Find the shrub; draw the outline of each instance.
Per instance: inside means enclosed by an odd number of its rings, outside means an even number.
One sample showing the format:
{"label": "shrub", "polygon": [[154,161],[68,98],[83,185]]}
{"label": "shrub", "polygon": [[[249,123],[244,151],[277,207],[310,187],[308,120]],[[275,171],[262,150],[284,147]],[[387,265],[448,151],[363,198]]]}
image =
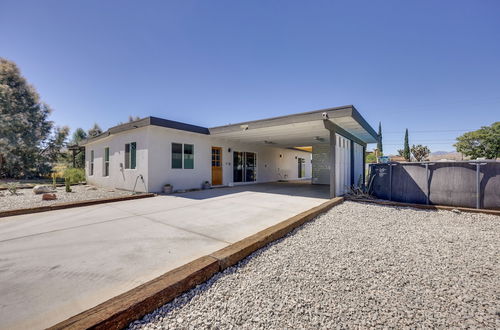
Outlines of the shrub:
{"label": "shrub", "polygon": [[18,185],[18,183],[12,182],[14,183],[9,183],[7,184],[7,188],[8,192],[12,195],[17,195]]}
{"label": "shrub", "polygon": [[67,180],[70,184],[74,184],[79,183],[85,180],[85,173],[84,169],[76,168],[69,168],[64,171],[64,173],[65,183]]}
{"label": "shrub", "polygon": [[69,178],[66,177],[65,180],[65,191],[68,193],[72,192],[71,185],[70,187],[70,182]]}

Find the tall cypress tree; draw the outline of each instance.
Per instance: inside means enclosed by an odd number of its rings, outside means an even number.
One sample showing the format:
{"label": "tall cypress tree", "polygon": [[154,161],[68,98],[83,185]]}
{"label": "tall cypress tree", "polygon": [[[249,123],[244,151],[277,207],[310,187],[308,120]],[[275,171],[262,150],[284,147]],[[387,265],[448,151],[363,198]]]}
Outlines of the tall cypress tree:
{"label": "tall cypress tree", "polygon": [[378,135],[377,148],[381,156],[382,155],[383,155],[382,135],[382,133],[381,122],[379,122],[378,133]]}
{"label": "tall cypress tree", "polygon": [[406,129],[405,133],[404,142],[403,157],[408,161],[410,161],[410,149],[409,144],[408,129]]}

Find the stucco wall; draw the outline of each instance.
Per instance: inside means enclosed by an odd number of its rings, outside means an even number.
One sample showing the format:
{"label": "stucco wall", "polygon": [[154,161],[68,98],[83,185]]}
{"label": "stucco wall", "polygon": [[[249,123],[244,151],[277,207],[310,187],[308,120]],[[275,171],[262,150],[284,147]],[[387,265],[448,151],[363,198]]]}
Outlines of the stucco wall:
{"label": "stucco wall", "polygon": [[[86,157],[85,166],[86,174],[88,183],[99,186],[123,189],[132,190],[138,176],[142,174],[145,180],[144,184],[140,179],[137,182],[136,191],[147,191],[146,187],[148,174],[148,128],[145,127],[134,130],[116,134],[86,145],[85,159]],[[120,167],[120,163],[125,164],[125,143],[136,142],[137,146],[136,161],[136,169],[125,169]],[[109,176],[103,176],[104,172],[104,147],[110,147],[110,161]],[[90,177],[90,162],[91,150],[94,150],[94,174]]]}
{"label": "stucco wall", "polygon": [[362,145],[355,143],[353,143],[354,147],[354,153],[353,151],[354,157],[354,185],[358,186],[358,183],[363,183],[363,173],[364,169],[363,162],[363,150],[364,150]]}
{"label": "stucco wall", "polygon": [[[257,144],[241,144],[210,136],[173,129],[154,126],[149,126],[117,134],[111,136],[86,145],[86,167],[87,181],[92,184],[105,187],[132,190],[138,175],[142,174],[146,183],[138,179],[136,191],[160,192],[167,183],[173,185],[174,190],[200,188],[203,181],[211,181],[211,146],[222,147],[223,185],[231,185],[233,178],[233,151],[255,152],[257,156],[257,182],[270,182],[282,179],[293,180],[298,178],[298,158],[305,158],[305,178],[311,178],[311,153],[304,151],[271,147]],[[194,144],[194,169],[172,169],[171,162],[171,143]],[[120,169],[120,163],[124,163],[125,143],[137,142],[137,169]],[[109,177],[104,177],[104,147],[110,147],[110,173]],[[90,150],[94,150],[94,175],[89,176],[90,156]]]}
{"label": "stucco wall", "polygon": [[[298,161],[295,157],[305,158],[306,172],[306,178],[311,178],[311,154],[303,151],[269,147],[256,144],[243,144],[216,138],[211,136],[159,127],[150,126],[150,152],[149,183],[150,191],[161,191],[164,184],[168,183],[174,186],[174,190],[200,188],[203,181],[211,181],[211,147],[222,147],[223,185],[229,185],[233,180],[233,151],[255,152],[257,156],[257,182],[269,182],[284,179],[292,180],[298,178]],[[171,143],[194,144],[194,169],[172,169],[171,164]]]}

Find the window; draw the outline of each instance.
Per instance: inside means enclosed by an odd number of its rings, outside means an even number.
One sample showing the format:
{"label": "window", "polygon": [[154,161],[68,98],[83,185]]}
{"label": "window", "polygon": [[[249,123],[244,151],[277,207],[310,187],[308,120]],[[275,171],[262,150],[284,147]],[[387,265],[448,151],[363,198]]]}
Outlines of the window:
{"label": "window", "polygon": [[175,169],[181,169],[182,167],[182,144],[178,143],[172,143],[172,168]]}
{"label": "window", "polygon": [[109,147],[105,147],[107,148],[104,148],[104,172],[103,170],[104,176],[109,176]]}
{"label": "window", "polygon": [[184,169],[194,169],[194,145],[190,144],[184,144]]}
{"label": "window", "polygon": [[131,142],[133,143],[125,144],[125,168],[128,169],[135,169],[136,167],[136,142]]}
{"label": "window", "polygon": [[90,174],[88,175],[92,176],[94,173],[94,150],[91,150],[90,157],[90,170],[89,168]]}
{"label": "window", "polygon": [[172,169],[194,169],[194,145],[190,144],[172,143]]}

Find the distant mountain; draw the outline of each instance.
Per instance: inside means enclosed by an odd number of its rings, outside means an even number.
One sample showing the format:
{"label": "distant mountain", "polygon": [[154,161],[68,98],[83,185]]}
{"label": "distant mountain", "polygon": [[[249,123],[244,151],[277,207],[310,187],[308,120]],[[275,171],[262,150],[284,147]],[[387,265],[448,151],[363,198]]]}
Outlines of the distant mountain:
{"label": "distant mountain", "polygon": [[436,152],[432,152],[429,157],[430,162],[431,161],[448,160],[456,160],[458,161],[467,159],[467,157],[458,152],[437,151]]}

